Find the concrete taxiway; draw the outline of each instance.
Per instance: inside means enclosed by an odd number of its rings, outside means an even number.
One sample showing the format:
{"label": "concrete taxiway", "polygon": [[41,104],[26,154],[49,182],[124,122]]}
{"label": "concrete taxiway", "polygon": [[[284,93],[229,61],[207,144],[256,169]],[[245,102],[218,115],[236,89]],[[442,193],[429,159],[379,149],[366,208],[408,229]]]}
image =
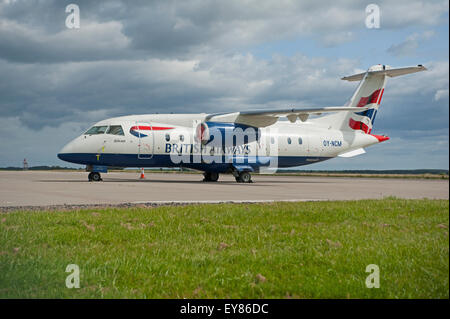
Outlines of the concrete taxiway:
{"label": "concrete taxiway", "polygon": [[449,198],[449,180],[378,178],[317,177],[301,176],[254,175],[252,184],[236,183],[232,175],[221,175],[218,183],[206,183],[201,181],[203,176],[199,174],[155,173],[147,173],[144,180],[139,180],[139,174],[128,172],[114,172],[102,174],[103,182],[87,182],[87,172],[23,171],[0,171],[0,207],[19,206],[80,205],[105,204],[113,205],[127,203],[135,204],[144,203],[167,203],[226,202],[231,201],[240,202],[289,201],[372,199],[385,197],[445,199]]}

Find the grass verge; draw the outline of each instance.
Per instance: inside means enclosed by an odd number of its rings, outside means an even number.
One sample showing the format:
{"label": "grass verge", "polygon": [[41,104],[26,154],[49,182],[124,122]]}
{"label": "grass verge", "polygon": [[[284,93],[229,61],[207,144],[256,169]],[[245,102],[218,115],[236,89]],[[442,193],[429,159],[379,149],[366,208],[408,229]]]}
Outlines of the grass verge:
{"label": "grass verge", "polygon": [[[256,204],[249,205],[227,204],[172,207],[83,210],[59,212],[38,212],[18,211],[0,214],[0,298],[262,298],[449,298],[449,202],[445,200],[407,200],[389,198],[381,200]],[[77,264],[80,269],[80,289],[68,289],[65,285],[67,264]],[[366,266],[370,264],[377,264],[380,270],[380,288],[366,289]]]}

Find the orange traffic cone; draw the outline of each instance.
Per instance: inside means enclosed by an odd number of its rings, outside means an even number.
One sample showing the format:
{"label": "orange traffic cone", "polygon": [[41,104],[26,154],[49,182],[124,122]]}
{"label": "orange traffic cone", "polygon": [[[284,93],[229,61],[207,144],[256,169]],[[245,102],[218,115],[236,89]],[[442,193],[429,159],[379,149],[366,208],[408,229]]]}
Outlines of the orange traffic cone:
{"label": "orange traffic cone", "polygon": [[145,179],[144,170],[144,168],[141,168],[140,180],[141,179]]}

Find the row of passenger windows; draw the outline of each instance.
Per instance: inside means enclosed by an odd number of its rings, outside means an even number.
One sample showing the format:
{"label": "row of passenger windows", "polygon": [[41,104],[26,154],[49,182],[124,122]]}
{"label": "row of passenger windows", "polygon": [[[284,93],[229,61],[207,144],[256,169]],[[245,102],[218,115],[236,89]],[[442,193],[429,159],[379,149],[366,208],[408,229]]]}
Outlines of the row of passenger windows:
{"label": "row of passenger windows", "polygon": [[[170,134],[166,134],[165,137],[165,139],[168,143],[170,140]],[[301,137],[298,137],[298,144],[301,145],[303,144],[303,141]],[[179,139],[182,143],[184,140],[184,136],[180,134]],[[292,144],[292,140],[289,136],[287,139],[287,143],[290,144]],[[275,142],[275,141],[274,137],[271,137],[271,144],[274,144]]]}
{"label": "row of passenger windows", "polygon": [[[303,141],[301,137],[297,137],[299,138],[297,140],[299,145],[302,145],[303,143]],[[292,140],[291,137],[288,137],[287,139],[287,143],[290,144],[292,144]],[[274,144],[275,142],[275,141],[274,137],[271,137],[271,144]]]}
{"label": "row of passenger windows", "polygon": [[110,126],[94,126],[84,133],[86,135],[90,135],[105,134],[103,133],[114,135],[119,135],[124,136],[123,128],[119,125],[112,125]]}
{"label": "row of passenger windows", "polygon": [[[301,136],[300,138],[299,136],[298,140],[297,140],[299,145],[302,145],[303,143]],[[292,142],[291,138],[289,136],[287,140],[288,144],[291,144]]]}
{"label": "row of passenger windows", "polygon": [[[297,140],[299,145],[302,145],[303,143],[303,141],[301,137],[300,138],[299,136]],[[166,134],[165,137],[165,139],[168,143],[170,140],[170,134]],[[290,136],[289,138],[288,136],[287,141],[288,144],[292,144],[292,140]],[[179,139],[182,143],[184,140],[184,136],[180,134]],[[274,137],[271,137],[271,144],[274,144],[275,142],[275,141]]]}
{"label": "row of passenger windows", "polygon": [[[110,126],[95,126],[91,127],[88,131],[86,131],[85,135],[90,135],[105,134],[103,133],[114,135],[119,135],[124,136],[123,128],[119,125],[112,125]],[[170,134],[165,134],[165,139],[168,143],[170,140]],[[297,140],[299,145],[303,144],[302,138],[298,136],[298,140]],[[179,135],[179,139],[182,143],[184,140],[184,135]],[[292,144],[292,140],[290,136],[289,138],[288,136],[287,141],[288,144]],[[275,144],[275,140],[274,137],[271,137],[271,144]]]}
{"label": "row of passenger windows", "polygon": [[[165,134],[165,139],[168,143],[170,140],[170,134]],[[182,143],[184,140],[184,135],[180,135],[179,138],[179,139]]]}

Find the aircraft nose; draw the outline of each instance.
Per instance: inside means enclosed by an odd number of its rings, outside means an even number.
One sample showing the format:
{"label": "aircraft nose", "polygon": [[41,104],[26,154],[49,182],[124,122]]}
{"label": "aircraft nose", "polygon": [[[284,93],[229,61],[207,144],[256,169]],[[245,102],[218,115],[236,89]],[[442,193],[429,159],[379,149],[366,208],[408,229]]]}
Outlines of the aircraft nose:
{"label": "aircraft nose", "polygon": [[58,158],[64,161],[67,161],[67,154],[62,153],[58,153],[57,156]]}
{"label": "aircraft nose", "polygon": [[69,153],[72,151],[72,147],[71,146],[72,142],[71,142],[67,144],[63,146],[63,147],[58,153],[58,155],[62,154]]}
{"label": "aircraft nose", "polygon": [[62,160],[66,161],[70,161],[71,155],[71,154],[76,153],[76,152],[74,143],[75,139],[67,144],[58,152],[57,157]]}

